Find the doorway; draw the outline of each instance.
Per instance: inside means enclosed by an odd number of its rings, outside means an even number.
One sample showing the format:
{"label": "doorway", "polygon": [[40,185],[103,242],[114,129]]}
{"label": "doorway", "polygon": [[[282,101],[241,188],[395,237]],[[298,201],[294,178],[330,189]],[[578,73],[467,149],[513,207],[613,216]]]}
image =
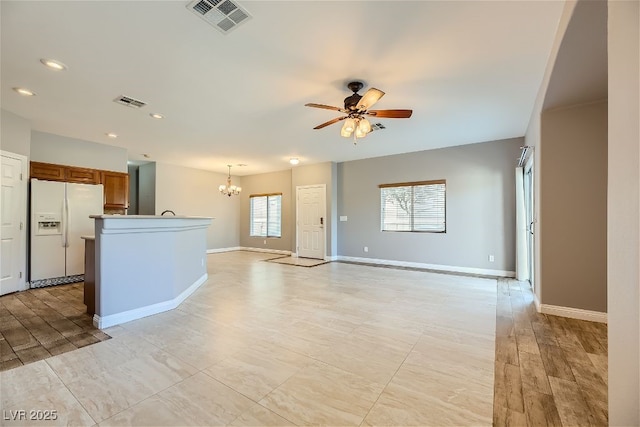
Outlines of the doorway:
{"label": "doorway", "polygon": [[533,162],[534,156],[532,153],[524,166],[524,184],[525,210],[527,229],[527,266],[529,273],[529,279],[532,290],[535,290],[535,228],[535,216],[534,193],[534,173]]}
{"label": "doorway", "polygon": [[326,184],[302,186],[296,186],[296,238],[297,256],[306,258],[325,259],[325,245],[326,237],[325,233],[326,211]]}
{"label": "doorway", "polygon": [[0,277],[0,295],[26,290],[26,229],[27,157],[20,155],[2,151],[0,173],[1,181],[0,204],[0,221],[1,225],[0,236],[0,262],[2,267]]}

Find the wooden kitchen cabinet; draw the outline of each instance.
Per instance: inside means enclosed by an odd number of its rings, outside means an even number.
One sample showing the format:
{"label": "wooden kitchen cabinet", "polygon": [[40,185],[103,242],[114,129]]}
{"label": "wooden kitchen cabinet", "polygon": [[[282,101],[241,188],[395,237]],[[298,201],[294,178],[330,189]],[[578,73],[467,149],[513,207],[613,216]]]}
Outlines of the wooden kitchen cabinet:
{"label": "wooden kitchen cabinet", "polygon": [[98,170],[73,167],[66,167],[65,174],[65,181],[68,182],[78,183],[95,184],[100,184],[100,173]]}
{"label": "wooden kitchen cabinet", "polygon": [[104,188],[104,209],[127,209],[129,205],[129,176],[127,173],[123,173],[107,171],[103,171],[101,174],[101,182]]}
{"label": "wooden kitchen cabinet", "polygon": [[37,162],[32,161],[30,164],[30,177],[42,180],[59,181],[65,181],[65,166],[53,164]]}
{"label": "wooden kitchen cabinet", "polygon": [[31,161],[30,164],[30,177],[42,180],[70,182],[75,183],[96,184],[100,183],[100,170],[61,165],[38,162]]}

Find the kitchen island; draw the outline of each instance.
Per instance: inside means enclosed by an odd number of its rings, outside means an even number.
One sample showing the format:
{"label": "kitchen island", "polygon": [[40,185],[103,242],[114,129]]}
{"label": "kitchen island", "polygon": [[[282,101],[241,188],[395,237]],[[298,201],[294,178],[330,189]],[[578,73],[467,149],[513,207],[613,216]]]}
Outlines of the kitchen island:
{"label": "kitchen island", "polygon": [[95,311],[93,322],[97,328],[101,329],[172,309],[177,306],[207,280],[206,259],[206,232],[213,218],[205,217],[129,215],[96,215],[90,217],[95,219]]}

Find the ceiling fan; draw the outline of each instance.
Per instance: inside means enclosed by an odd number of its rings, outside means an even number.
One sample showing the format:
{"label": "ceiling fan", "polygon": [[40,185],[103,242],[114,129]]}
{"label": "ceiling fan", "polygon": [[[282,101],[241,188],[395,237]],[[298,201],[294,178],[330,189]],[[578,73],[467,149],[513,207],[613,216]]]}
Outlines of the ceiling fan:
{"label": "ceiling fan", "polygon": [[412,110],[404,109],[378,110],[369,110],[385,93],[377,88],[370,88],[363,96],[356,93],[363,88],[364,84],[358,81],[354,81],[347,84],[347,87],[354,93],[344,99],[344,108],[340,108],[322,104],[310,103],[305,104],[305,106],[338,111],[347,115],[336,118],[314,127],[314,129],[320,129],[343,120],[345,121],[341,130],[341,136],[349,138],[353,133],[355,143],[357,139],[365,137],[372,129],[370,122],[365,116],[381,118],[409,118],[412,114]]}

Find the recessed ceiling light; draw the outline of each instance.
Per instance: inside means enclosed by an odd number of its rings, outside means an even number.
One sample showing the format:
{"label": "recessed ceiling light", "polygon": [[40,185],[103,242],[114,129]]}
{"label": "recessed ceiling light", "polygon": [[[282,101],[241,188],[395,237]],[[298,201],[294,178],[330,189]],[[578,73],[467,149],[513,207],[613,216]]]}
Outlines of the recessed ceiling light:
{"label": "recessed ceiling light", "polygon": [[164,115],[157,113],[150,113],[150,117],[154,118],[155,119],[163,119],[164,117]]}
{"label": "recessed ceiling light", "polygon": [[295,165],[299,164],[299,159],[297,158],[290,158],[289,162],[291,165]]}
{"label": "recessed ceiling light", "polygon": [[105,134],[105,135],[110,138],[114,139],[118,137],[118,135],[114,133],[110,132],[108,133]]}
{"label": "recessed ceiling light", "polygon": [[237,164],[237,166],[242,167],[247,166],[247,164],[246,164],[241,163]]}
{"label": "recessed ceiling light", "polygon": [[64,64],[63,63],[56,60],[50,59],[44,59],[44,58],[40,60],[40,62],[47,67],[53,70],[60,71],[66,70],[68,67]]}
{"label": "recessed ceiling light", "polygon": [[36,94],[36,93],[28,89],[19,87],[14,87],[13,90],[17,92],[19,94],[23,96],[35,96]]}
{"label": "recessed ceiling light", "polygon": [[143,155],[144,158],[150,158],[151,156],[149,154],[145,153]]}

